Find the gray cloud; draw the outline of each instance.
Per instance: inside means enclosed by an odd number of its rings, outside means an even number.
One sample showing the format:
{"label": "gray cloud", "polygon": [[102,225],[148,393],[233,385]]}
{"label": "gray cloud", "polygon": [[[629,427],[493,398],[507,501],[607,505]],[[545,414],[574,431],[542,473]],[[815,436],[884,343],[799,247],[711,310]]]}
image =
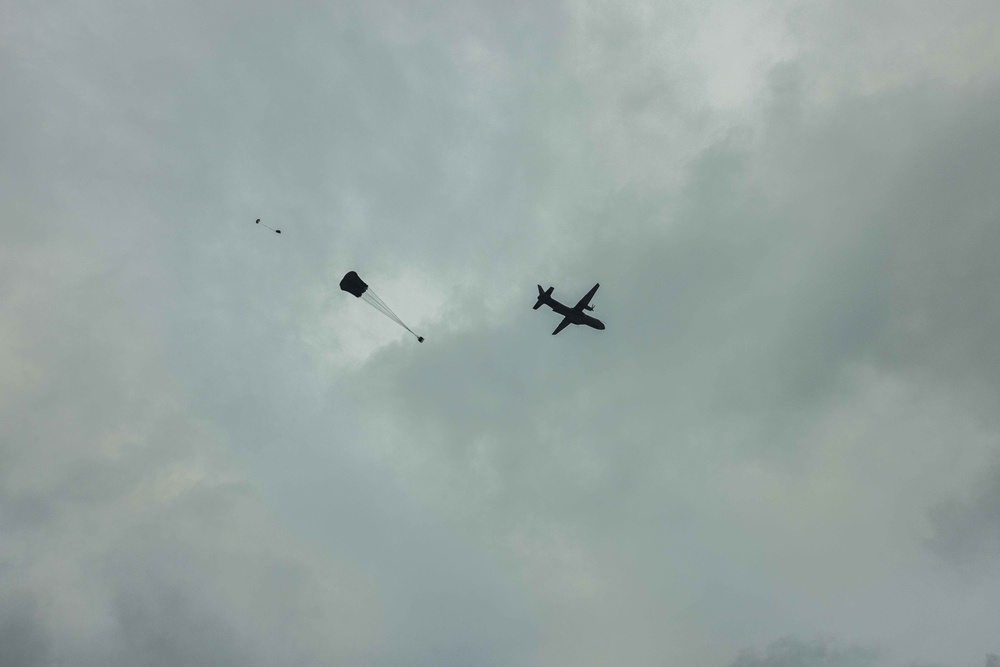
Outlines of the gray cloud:
{"label": "gray cloud", "polygon": [[50,643],[29,602],[11,600],[4,606],[3,615],[0,619],[0,659],[4,665],[15,667],[29,667],[48,664]]}
{"label": "gray cloud", "polygon": [[732,667],[819,667],[823,666],[850,667],[858,667],[877,664],[878,652],[866,648],[838,645],[837,643],[823,640],[805,641],[793,638],[786,638],[773,642],[761,653],[754,651],[744,652],[732,663]]}
{"label": "gray cloud", "polygon": [[[489,531],[505,525],[516,541],[529,533],[543,545],[568,541],[592,578],[602,582],[618,557],[645,569],[645,582],[663,595],[696,595],[675,573],[702,565],[713,551],[732,568],[745,567],[747,546],[735,547],[736,536],[761,539],[723,519],[730,511],[700,495],[730,495],[726,460],[739,467],[769,465],[823,478],[815,425],[827,422],[829,443],[864,441],[855,454],[877,468],[850,473],[857,484],[882,484],[895,457],[952,457],[937,447],[956,447],[983,461],[995,447],[990,398],[959,399],[982,384],[960,364],[942,362],[927,350],[938,344],[961,349],[967,359],[990,357],[935,327],[988,328],[993,309],[985,293],[939,277],[949,288],[948,306],[936,302],[924,276],[958,265],[978,284],[989,284],[995,243],[975,230],[992,215],[992,194],[973,195],[974,211],[959,205],[971,180],[945,178],[956,132],[989,139],[994,124],[979,112],[991,106],[993,91],[922,88],[857,99],[783,127],[795,89],[779,77],[770,124],[758,133],[737,131],[702,151],[689,165],[687,181],[679,192],[657,193],[638,186],[607,195],[615,203],[574,219],[577,237],[592,239],[555,275],[596,275],[604,284],[597,303],[610,326],[596,352],[585,338],[528,341],[528,335],[547,335],[536,313],[510,309],[509,321],[456,333],[418,357],[403,349],[389,350],[366,366],[358,381],[372,386],[365,401],[378,406],[378,432],[397,422],[385,439],[403,469],[423,461],[411,481],[462,515],[489,513]],[[943,391],[940,409],[910,390],[889,415],[858,406],[829,422],[831,411],[861,391],[860,368],[919,386],[927,377]],[[897,506],[916,524],[935,501],[949,493],[926,467],[922,472],[902,463],[928,500],[903,510],[919,493],[861,491],[869,502]],[[861,529],[855,519],[821,528],[831,517],[810,520],[832,545]],[[935,230],[950,201],[951,228],[969,231],[969,244],[941,243]],[[661,229],[637,233],[606,222],[614,211]],[[926,254],[957,253],[952,259],[912,263],[913,247]],[[929,318],[915,327],[909,319],[917,307]],[[705,613],[719,619],[718,599],[706,603]],[[849,565],[839,576],[856,583],[859,572]],[[571,294],[588,286],[578,280],[564,287]],[[762,573],[742,572],[739,587]],[[818,564],[808,577],[831,576]],[[953,307],[967,309],[960,318],[945,313]],[[966,125],[966,114],[986,123]],[[942,180],[932,192],[928,178]],[[783,68],[775,76],[797,76]]]}
{"label": "gray cloud", "polygon": [[949,499],[932,509],[935,530],[931,545],[935,552],[964,570],[970,569],[974,572],[990,571],[995,567],[997,553],[1000,548],[1000,470],[993,468],[990,474],[978,482],[965,500]]}
{"label": "gray cloud", "polygon": [[[504,3],[185,4],[148,8],[89,2],[50,8],[15,2],[0,24],[0,309],[0,640],[0,657],[15,664],[819,664],[874,664],[875,654],[849,645],[783,640],[761,652],[735,653],[778,636],[833,635],[885,649],[896,660],[965,664],[996,648],[986,622],[956,623],[990,606],[925,561],[928,527],[937,552],[991,558],[996,423],[997,235],[996,6],[971,0],[940,13],[928,3],[709,4],[595,2],[557,7]],[[570,302],[598,279],[603,333],[570,330],[553,339],[554,316],[528,308],[539,281]],[[356,268],[429,340],[419,347],[335,288],[345,269]],[[284,230],[279,238],[250,224],[257,217]]]}

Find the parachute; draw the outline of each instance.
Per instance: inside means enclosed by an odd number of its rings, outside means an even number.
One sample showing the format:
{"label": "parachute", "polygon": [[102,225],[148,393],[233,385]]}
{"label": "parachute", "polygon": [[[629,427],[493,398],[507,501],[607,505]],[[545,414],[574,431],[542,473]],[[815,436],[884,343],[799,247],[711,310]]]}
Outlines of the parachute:
{"label": "parachute", "polygon": [[[281,234],[281,230],[272,228],[265,224],[263,226],[272,231],[278,234]],[[256,219],[255,225],[256,224],[261,224],[260,219]]]}
{"label": "parachute", "polygon": [[419,336],[408,327],[382,300],[360,277],[355,271],[349,271],[343,278],[340,283],[340,288],[345,291],[365,301],[401,326],[415,336],[420,343],[424,342],[424,338]]}

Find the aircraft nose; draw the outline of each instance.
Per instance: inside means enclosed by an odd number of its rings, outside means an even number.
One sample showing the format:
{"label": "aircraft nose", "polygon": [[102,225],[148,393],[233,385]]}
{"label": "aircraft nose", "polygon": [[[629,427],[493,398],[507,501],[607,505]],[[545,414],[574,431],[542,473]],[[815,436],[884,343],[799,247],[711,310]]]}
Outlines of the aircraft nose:
{"label": "aircraft nose", "polygon": [[604,323],[598,320],[597,322],[596,320],[596,328],[600,330],[604,330],[606,328],[605,327]]}

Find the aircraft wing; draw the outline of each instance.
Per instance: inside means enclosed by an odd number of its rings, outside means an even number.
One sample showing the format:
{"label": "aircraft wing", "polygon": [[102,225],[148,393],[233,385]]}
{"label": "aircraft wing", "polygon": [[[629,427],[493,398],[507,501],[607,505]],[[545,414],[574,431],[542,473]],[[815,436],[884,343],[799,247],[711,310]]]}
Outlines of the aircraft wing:
{"label": "aircraft wing", "polygon": [[598,289],[600,285],[598,282],[577,304],[574,309],[577,310],[582,310],[588,307],[590,301]]}
{"label": "aircraft wing", "polygon": [[572,322],[569,317],[565,317],[556,328],[552,333],[552,335],[556,335]]}

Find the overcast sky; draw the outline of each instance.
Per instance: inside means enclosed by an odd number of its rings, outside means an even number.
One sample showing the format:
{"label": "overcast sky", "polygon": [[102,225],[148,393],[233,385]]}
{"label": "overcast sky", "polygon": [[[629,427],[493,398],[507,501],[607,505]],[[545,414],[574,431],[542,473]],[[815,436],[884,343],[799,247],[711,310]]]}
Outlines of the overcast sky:
{"label": "overcast sky", "polygon": [[[656,667],[980,667],[1000,645],[1000,5],[994,0],[704,0],[237,1],[10,0],[0,3],[0,665],[14,666]],[[596,281],[602,285],[593,302],[606,331],[574,326],[552,338],[558,315],[531,310],[538,283],[571,305]],[[426,343],[337,288],[341,275],[354,268]]]}

